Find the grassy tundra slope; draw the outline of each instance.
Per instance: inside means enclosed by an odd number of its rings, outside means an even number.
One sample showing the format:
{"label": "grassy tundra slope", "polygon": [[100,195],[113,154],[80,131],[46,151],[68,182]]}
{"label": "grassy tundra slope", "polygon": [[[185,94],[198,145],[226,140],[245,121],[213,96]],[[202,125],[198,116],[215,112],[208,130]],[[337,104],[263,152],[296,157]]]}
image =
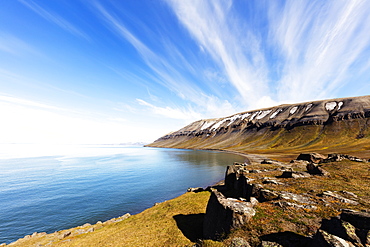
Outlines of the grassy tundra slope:
{"label": "grassy tundra slope", "polygon": [[[193,229],[189,224],[197,224],[205,212],[206,205],[209,198],[209,192],[203,192],[201,193],[187,193],[177,198],[160,203],[136,215],[134,215],[120,222],[104,223],[89,225],[61,231],[46,235],[42,234],[36,234],[32,237],[28,236],[9,245],[13,247],[38,246],[92,246],[90,247],[102,246],[192,246],[195,239],[201,236],[195,235],[199,229]],[[190,218],[185,216],[190,214]],[[185,237],[188,236],[191,240]],[[181,229],[186,233],[184,234]]]}

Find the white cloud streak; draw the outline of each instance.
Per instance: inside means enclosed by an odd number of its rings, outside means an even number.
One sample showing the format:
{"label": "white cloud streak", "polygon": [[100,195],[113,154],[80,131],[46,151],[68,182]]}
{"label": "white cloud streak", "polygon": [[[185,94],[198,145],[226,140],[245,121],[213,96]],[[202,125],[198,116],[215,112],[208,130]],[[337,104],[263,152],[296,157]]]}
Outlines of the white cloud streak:
{"label": "white cloud streak", "polygon": [[48,21],[55,24],[61,28],[69,32],[74,35],[89,41],[90,39],[88,35],[76,27],[68,21],[54,13],[43,8],[32,0],[26,0],[28,1],[22,0],[17,0],[21,3]]}
{"label": "white cloud streak", "polygon": [[[223,114],[230,114],[235,112],[235,108],[226,100],[220,100],[216,97],[212,95],[208,95],[201,90],[194,82],[190,81],[181,73],[181,69],[187,68],[187,72],[195,74],[196,69],[188,62],[184,56],[176,47],[176,46],[167,40],[163,41],[165,43],[164,47],[171,47],[171,50],[166,49],[168,53],[162,54],[155,52],[130,31],[115,13],[108,10],[98,2],[95,2],[94,6],[107,24],[109,29],[114,33],[130,43],[138,52],[146,64],[154,73],[146,75],[154,82],[167,88],[174,92],[183,99],[191,102],[201,107],[198,116],[208,117]],[[152,109],[159,114],[164,113],[158,110],[160,107],[155,108],[153,104]],[[176,112],[171,112],[176,116],[178,116]],[[189,107],[189,112],[193,111]]]}
{"label": "white cloud streak", "polygon": [[[351,71],[356,62],[368,55],[370,40],[368,33],[370,29],[370,3],[364,0],[338,1],[313,1],[257,2],[249,2],[255,9],[249,10],[245,8],[243,15],[237,13],[233,6],[236,1],[194,1],[166,0],[176,15],[179,21],[193,38],[195,42],[217,62],[221,71],[225,72],[232,86],[236,88],[245,103],[251,108],[267,106],[276,103],[304,101],[335,96],[340,88],[350,83]],[[267,27],[259,27],[260,23],[247,23],[254,18],[244,18],[248,15],[256,15],[259,20],[265,17],[261,10],[268,13]],[[262,28],[266,28],[268,41],[262,39],[260,33]],[[271,53],[278,57],[272,66],[267,62],[272,59]],[[356,71],[364,68],[357,64]],[[264,41],[270,46],[261,46]]]}
{"label": "white cloud streak", "polygon": [[[370,37],[368,33],[370,29],[370,18],[369,14],[370,6],[368,1],[361,1],[354,0],[350,1],[302,1],[287,1],[283,8],[279,12],[279,7],[275,6],[270,10],[271,39],[276,42],[283,56],[282,76],[278,82],[278,95],[279,100],[289,99],[291,101],[330,97],[335,95],[339,88],[350,82],[351,68],[364,55],[370,44]],[[356,70],[362,70],[360,65]]]}
{"label": "white cloud streak", "polygon": [[151,110],[151,112],[157,115],[163,116],[167,118],[177,119],[186,120],[191,120],[193,121],[197,120],[201,118],[200,114],[190,109],[185,109],[166,107],[159,107],[149,103],[141,99],[136,99],[136,100],[140,105],[145,106],[149,109]]}
{"label": "white cloud streak", "polygon": [[13,104],[25,106],[29,107],[33,107],[45,109],[54,110],[62,110],[64,109],[60,108],[44,104],[33,101],[28,100],[14,97],[6,95],[0,95],[0,102],[12,103]]}
{"label": "white cloud streak", "polygon": [[214,60],[218,65],[221,71],[224,71],[232,85],[237,89],[244,103],[249,106],[262,105],[261,99],[268,100],[270,104],[272,100],[268,99],[269,93],[266,63],[264,55],[258,38],[252,31],[245,28],[241,21],[236,18],[231,9],[232,1],[192,1],[171,0],[167,1],[174,11],[180,21],[189,32],[194,39]]}
{"label": "white cloud streak", "polygon": [[14,55],[19,56],[25,53],[29,53],[33,55],[37,55],[40,56],[41,54],[37,51],[33,47],[22,40],[10,34],[4,33],[0,33],[0,51],[1,51]]}
{"label": "white cloud streak", "polygon": [[[195,43],[195,47],[199,47],[199,54],[180,48],[180,44],[173,43],[163,29],[156,34],[144,28],[147,36],[143,39],[126,25],[118,10],[109,8],[96,0],[93,5],[98,14],[111,32],[129,42],[138,53],[150,70],[144,72],[147,79],[174,92],[183,100],[198,106],[196,112],[201,117],[214,117],[231,114],[239,111],[271,106],[280,103],[289,103],[330,97],[335,96],[340,88],[350,84],[351,72],[356,65],[355,71],[365,71],[369,63],[356,64],[359,60],[363,60],[370,43],[369,29],[370,31],[369,2],[360,0],[342,1],[299,1],[269,2],[253,1],[245,6],[253,9],[240,10],[235,6],[241,2],[231,1],[164,0]],[[171,118],[192,118],[195,112],[190,104],[187,110],[182,110],[163,107],[137,99],[138,103],[151,109],[154,113]],[[237,96],[233,98],[221,94],[223,90],[218,88],[221,84],[225,87],[230,87],[236,90]],[[194,55],[203,56],[204,61],[211,58],[210,66],[194,62]],[[155,40],[164,47],[161,51],[151,46],[144,40]],[[188,75],[198,77],[200,82],[192,81]]]}

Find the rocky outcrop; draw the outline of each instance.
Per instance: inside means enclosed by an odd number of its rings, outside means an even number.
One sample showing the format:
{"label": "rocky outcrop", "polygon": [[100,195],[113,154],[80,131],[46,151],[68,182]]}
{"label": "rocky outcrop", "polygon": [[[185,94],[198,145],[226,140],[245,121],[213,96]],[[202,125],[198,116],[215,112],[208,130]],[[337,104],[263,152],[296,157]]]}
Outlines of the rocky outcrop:
{"label": "rocky outcrop", "polygon": [[[370,215],[366,213],[352,210],[345,210],[338,216],[322,220],[320,227],[314,235],[305,237],[287,232],[277,233],[273,237],[273,241],[262,241],[259,247],[267,246],[286,247],[307,247],[315,246],[322,247],[366,247],[370,246],[370,232],[367,225]],[[348,214],[352,222],[348,221]],[[262,240],[268,236],[262,236]]]}
{"label": "rocky outcrop", "polygon": [[246,223],[255,215],[255,211],[251,202],[244,201],[233,198],[227,198],[220,192],[215,189],[212,189],[211,196],[207,205],[206,213],[204,219],[203,228],[203,232],[204,238],[209,239],[218,239],[224,236],[229,233],[233,229],[240,227]]}
{"label": "rocky outcrop", "polygon": [[369,246],[370,244],[369,238],[370,222],[370,214],[363,212],[351,210],[343,210],[339,217],[334,217],[328,220],[323,220],[320,228],[314,237],[312,242],[312,246],[337,246],[350,247],[354,246],[359,247]]}
{"label": "rocky outcrop", "polygon": [[368,160],[359,158],[357,157],[346,154],[328,154],[327,158],[320,160],[320,163],[337,162],[344,160],[347,160],[359,162],[368,162]]}
{"label": "rocky outcrop", "polygon": [[[297,104],[285,105],[239,113],[228,117],[202,120],[197,121],[177,131],[172,132],[160,138],[147,146],[182,148],[213,149],[231,149],[232,146],[241,147],[248,149],[260,149],[264,147],[279,148],[314,143],[317,138],[335,138],[338,133],[342,131],[350,140],[355,141],[365,137],[369,134],[369,130],[366,119],[370,117],[370,96],[364,96],[362,97],[344,98],[309,102]],[[285,139],[280,143],[276,143],[276,138]],[[300,140],[301,132],[308,134]],[[312,126],[310,127],[297,128],[303,126]],[[325,144],[331,144],[327,140]],[[296,135],[290,133],[297,132]],[[284,135],[281,135],[283,130]]]}
{"label": "rocky outcrop", "polygon": [[251,197],[253,188],[248,182],[248,178],[246,178],[244,173],[246,172],[244,164],[235,164],[227,167],[225,175],[225,182],[224,186],[218,186],[214,188],[210,188],[211,194],[207,207],[203,225],[203,234],[205,239],[219,239],[226,236],[232,230],[240,227],[245,224],[255,215],[255,211],[253,208],[258,202],[255,198]]}
{"label": "rocky outcrop", "polygon": [[296,160],[302,160],[314,163],[320,163],[320,161],[327,158],[327,156],[317,153],[303,153],[299,155]]}
{"label": "rocky outcrop", "polygon": [[309,174],[316,175],[329,176],[329,172],[328,172],[318,165],[313,163],[308,163],[306,167]]}

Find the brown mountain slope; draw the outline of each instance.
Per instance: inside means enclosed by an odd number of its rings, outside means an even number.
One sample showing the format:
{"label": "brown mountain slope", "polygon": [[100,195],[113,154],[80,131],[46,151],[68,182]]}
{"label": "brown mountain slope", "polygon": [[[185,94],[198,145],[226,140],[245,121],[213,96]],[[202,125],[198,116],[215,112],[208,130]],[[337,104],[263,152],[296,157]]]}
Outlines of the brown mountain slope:
{"label": "brown mountain slope", "polygon": [[302,151],[314,151],[363,153],[370,149],[370,133],[369,129],[370,111],[370,95],[361,97],[343,98],[286,105],[240,113],[224,118],[201,120],[195,122],[177,131],[171,133],[160,138],[147,146],[158,147],[200,149],[216,149],[252,153],[296,153]]}

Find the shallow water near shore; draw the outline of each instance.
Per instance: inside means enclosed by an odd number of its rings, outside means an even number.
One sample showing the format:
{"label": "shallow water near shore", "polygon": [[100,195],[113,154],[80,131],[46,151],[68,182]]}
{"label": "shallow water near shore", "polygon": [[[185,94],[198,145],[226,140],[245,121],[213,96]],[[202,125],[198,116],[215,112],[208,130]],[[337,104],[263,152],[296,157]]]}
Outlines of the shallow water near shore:
{"label": "shallow water near shore", "polygon": [[205,187],[223,179],[226,166],[236,162],[244,162],[244,157],[234,154],[211,151],[197,151],[191,150],[148,148],[136,146],[108,145],[48,146],[1,144],[0,155],[0,243],[9,243],[35,232],[52,232],[98,221],[103,221],[128,213],[134,214],[140,212],[156,203],[176,197],[185,192],[188,187]]}

